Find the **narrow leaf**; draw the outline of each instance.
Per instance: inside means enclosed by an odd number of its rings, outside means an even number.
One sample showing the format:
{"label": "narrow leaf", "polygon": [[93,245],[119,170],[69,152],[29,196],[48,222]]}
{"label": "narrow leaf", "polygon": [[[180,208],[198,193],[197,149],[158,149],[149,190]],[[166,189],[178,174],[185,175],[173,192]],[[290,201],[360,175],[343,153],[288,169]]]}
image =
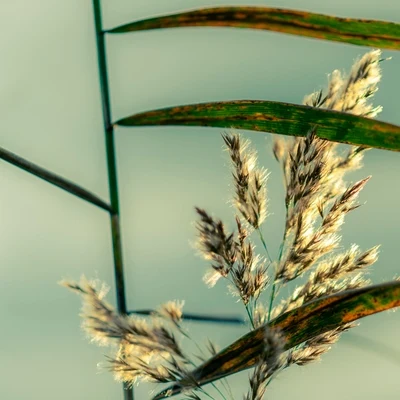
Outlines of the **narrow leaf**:
{"label": "narrow leaf", "polygon": [[74,195],[111,213],[113,213],[112,207],[94,194],[72,182],[29,161],[5,149],[0,148],[0,158],[9,163],[38,177]]}
{"label": "narrow leaf", "polygon": [[[269,323],[268,327],[280,329],[286,340],[285,349],[290,349],[318,335],[334,329],[342,325],[376,313],[400,306],[400,281],[395,281],[363,288],[344,292],[310,302],[298,308],[283,314]],[[264,349],[263,344],[264,326],[247,334],[195,369],[191,374],[199,386],[206,384],[254,366],[260,354]],[[179,393],[184,389],[178,383],[155,396],[153,400],[163,399],[168,395],[174,395]]]}
{"label": "narrow leaf", "polygon": [[338,142],[390,150],[400,151],[400,127],[395,125],[349,114],[305,106],[279,102],[256,100],[239,100],[237,101],[230,101],[196,104],[173,107],[139,113],[117,121],[116,124],[122,126],[148,126],[169,125],[202,126],[244,129],[248,130],[261,131],[294,136],[305,136],[311,128],[317,127],[317,136],[323,139]]}
{"label": "narrow leaf", "polygon": [[344,18],[302,11],[263,7],[251,7],[242,6],[238,7],[223,7],[207,8],[153,18],[133,22],[105,31],[109,33],[122,33],[154,29],[196,26],[228,27],[266,30],[320,39],[395,50],[400,50],[400,25],[392,22],[373,20]]}

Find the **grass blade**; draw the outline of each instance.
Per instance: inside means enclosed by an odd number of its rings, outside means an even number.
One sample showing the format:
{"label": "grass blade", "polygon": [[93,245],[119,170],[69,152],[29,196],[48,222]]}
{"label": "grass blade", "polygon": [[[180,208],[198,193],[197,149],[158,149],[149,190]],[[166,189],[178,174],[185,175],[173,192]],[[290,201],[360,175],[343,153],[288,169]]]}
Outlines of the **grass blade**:
{"label": "grass blade", "polygon": [[74,195],[111,213],[113,212],[112,206],[106,203],[94,194],[74,183],[33,163],[5,149],[0,148],[0,158],[7,162],[48,182]]}
{"label": "grass blade", "polygon": [[294,136],[305,136],[312,127],[317,127],[317,136],[323,139],[338,142],[390,150],[400,151],[400,127],[395,125],[349,114],[305,106],[279,102],[256,100],[239,100],[233,101],[216,102],[187,105],[149,111],[124,118],[115,123],[121,126],[140,126],[169,125],[202,126],[244,129],[248,130],[261,131]]}
{"label": "grass blade", "polygon": [[[344,292],[310,302],[298,308],[283,314],[279,317],[271,321],[268,325],[273,328],[279,328],[282,332],[286,339],[285,349],[289,349],[303,342],[346,323],[351,322],[370,315],[400,306],[400,281],[396,281]],[[262,327],[247,334],[229,346],[200,366],[192,372],[193,377],[200,386],[214,381],[254,366],[260,353],[263,349],[263,329]],[[177,384],[154,396],[153,400],[164,399],[168,391],[171,396],[182,392],[182,387]]]}
{"label": "grass blade", "polygon": [[266,30],[332,41],[396,50],[400,50],[400,24],[385,21],[345,18],[296,10],[262,7],[223,7],[207,8],[153,18],[132,22],[107,31],[107,33],[122,33],[145,30],[194,26],[213,27],[228,27]]}

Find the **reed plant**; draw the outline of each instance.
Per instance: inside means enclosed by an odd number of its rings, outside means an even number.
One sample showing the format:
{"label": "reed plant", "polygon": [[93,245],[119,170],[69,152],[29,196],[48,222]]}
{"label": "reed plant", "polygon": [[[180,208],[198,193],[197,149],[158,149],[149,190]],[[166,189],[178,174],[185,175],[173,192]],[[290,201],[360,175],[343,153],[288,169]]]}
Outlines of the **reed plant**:
{"label": "reed plant", "polygon": [[[358,324],[354,321],[364,314],[342,319],[331,326],[294,345],[288,345],[285,329],[273,324],[292,312],[314,304],[320,300],[368,288],[371,283],[366,274],[368,268],[377,261],[379,245],[363,251],[354,243],[347,251],[340,248],[340,231],[346,215],[359,207],[358,196],[371,177],[349,184],[345,181],[346,173],[361,168],[366,146],[344,146],[316,137],[317,127],[309,130],[305,136],[292,138],[274,137],[273,154],[282,167],[285,192],[285,205],[284,232],[277,258],[273,259],[263,234],[269,211],[267,189],[268,172],[257,165],[257,153],[252,149],[250,141],[236,131],[222,133],[222,138],[232,164],[233,193],[232,200],[236,229],[229,232],[224,222],[199,207],[194,208],[197,214],[197,249],[211,265],[204,277],[204,282],[212,288],[222,279],[227,282],[231,294],[239,299],[247,313],[250,332],[261,331],[262,344],[258,353],[252,360],[253,371],[250,376],[248,391],[243,395],[233,395],[227,382],[216,380],[232,373],[215,364],[212,378],[208,376],[204,383],[211,382],[211,390],[202,387],[203,379],[198,373],[202,366],[196,369],[196,355],[188,355],[184,344],[193,340],[182,322],[182,302],[172,301],[162,305],[147,318],[122,315],[103,299],[107,291],[104,285],[89,281],[84,277],[78,282],[65,281],[61,283],[81,295],[83,300],[83,327],[93,342],[113,347],[115,352],[108,360],[107,366],[114,374],[116,379],[131,386],[141,381],[173,385],[152,398],[159,399],[184,391],[187,398],[197,399],[201,396],[212,398],[258,400],[263,399],[268,385],[282,371],[294,365],[303,366],[316,361],[336,343],[344,332]],[[354,63],[347,76],[336,70],[330,75],[327,88],[307,95],[302,102],[306,105],[374,118],[382,109],[371,101],[381,77],[382,51],[375,50],[367,53]],[[293,281],[298,284],[291,293],[277,301],[281,289]],[[209,341],[209,356],[218,357],[216,345]],[[255,235],[261,240],[263,253],[258,252],[254,242]],[[206,366],[207,355],[203,350],[199,357]],[[246,352],[243,348],[237,347],[235,357]]]}
{"label": "reed plant", "polygon": [[[62,281],[63,285],[81,295],[83,302],[82,317],[83,327],[92,341],[112,348],[105,365],[124,386],[124,399],[133,400],[133,384],[147,381],[165,385],[152,398],[159,399],[182,393],[188,398],[263,399],[268,386],[279,373],[293,365],[304,366],[319,359],[349,329],[361,318],[400,305],[400,281],[371,286],[365,272],[378,258],[378,246],[362,250],[355,244],[344,251],[340,246],[340,230],[346,215],[359,207],[358,196],[371,177],[350,184],[344,179],[347,173],[361,167],[363,155],[371,147],[395,151],[400,151],[400,127],[373,119],[382,110],[371,101],[381,77],[382,54],[378,49],[368,52],[356,61],[347,75],[335,69],[330,76],[327,88],[307,95],[302,105],[260,100],[239,100],[182,105],[130,115],[115,122],[112,118],[105,37],[150,29],[214,26],[265,30],[371,47],[400,50],[400,25],[392,22],[343,18],[307,12],[263,7],[220,7],[206,8],[132,22],[107,30],[103,28],[100,0],[93,0],[94,16],[110,200],[105,201],[89,191],[4,149],[0,149],[0,158],[106,211],[110,216],[116,294],[116,309],[106,301],[107,285],[81,277],[80,281]],[[236,319],[183,313],[183,301],[171,301],[154,310],[142,312],[147,316],[130,315],[126,302],[115,147],[115,126],[151,126],[152,125],[209,126],[232,129],[221,133],[232,167],[233,191],[232,195],[235,229],[230,231],[225,223],[200,206],[196,207],[197,250],[210,264],[203,278],[210,288],[225,279],[232,295],[239,299],[247,313],[249,332],[221,351],[210,339],[206,347],[193,343],[200,352],[192,356],[186,349],[186,344],[194,341],[184,323],[186,318],[215,322],[242,322]],[[274,133],[273,155],[282,168],[285,193],[284,232],[279,249],[271,250],[263,234],[269,212],[267,188],[268,173],[258,165],[256,153],[240,129]],[[240,394],[233,394],[225,377],[250,368],[249,386]],[[258,237],[262,244],[262,252],[258,251],[253,240]],[[286,285],[293,290],[285,297],[282,290]]]}

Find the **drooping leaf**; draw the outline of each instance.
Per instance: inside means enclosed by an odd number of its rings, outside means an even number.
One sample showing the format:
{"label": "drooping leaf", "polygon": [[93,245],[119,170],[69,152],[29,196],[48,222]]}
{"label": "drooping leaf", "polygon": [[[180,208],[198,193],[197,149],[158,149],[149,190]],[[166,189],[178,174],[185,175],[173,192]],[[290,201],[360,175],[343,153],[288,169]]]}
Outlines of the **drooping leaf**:
{"label": "drooping leaf", "polygon": [[[342,325],[376,313],[400,306],[400,281],[396,281],[344,292],[310,302],[298,308],[283,314],[268,324],[270,328],[279,328],[286,340],[285,349],[290,349],[318,335]],[[214,381],[254,366],[261,352],[264,351],[263,344],[264,326],[247,334],[192,371],[192,375],[196,382],[201,386]],[[155,396],[153,400],[164,399],[167,395],[174,395],[180,393],[183,388],[178,383]]]}
{"label": "drooping leaf", "polygon": [[400,50],[400,25],[396,23],[376,20],[369,20],[344,18],[296,10],[262,7],[250,7],[241,6],[237,7],[224,7],[206,8],[132,22],[107,31],[109,33],[121,33],[154,29],[196,26],[231,27],[267,30],[320,39],[395,50]]}
{"label": "drooping leaf", "polygon": [[305,136],[312,127],[316,127],[318,137],[332,141],[351,144],[397,151],[400,151],[400,127],[395,125],[349,114],[305,106],[279,102],[256,100],[240,100],[187,105],[154,110],[129,116],[116,122],[119,126],[148,126],[169,125],[202,126],[243,129],[248,130],[261,131],[294,136]]}

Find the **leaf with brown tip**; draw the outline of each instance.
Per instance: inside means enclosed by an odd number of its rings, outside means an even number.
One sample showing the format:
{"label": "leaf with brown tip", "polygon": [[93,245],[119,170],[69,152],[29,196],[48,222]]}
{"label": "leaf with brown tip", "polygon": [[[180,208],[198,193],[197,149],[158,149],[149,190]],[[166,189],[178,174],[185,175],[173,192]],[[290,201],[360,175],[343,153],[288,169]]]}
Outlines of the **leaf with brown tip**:
{"label": "leaf with brown tip", "polygon": [[[400,281],[396,281],[344,292],[310,302],[298,308],[283,314],[268,324],[269,328],[279,328],[286,340],[285,350],[290,349],[318,335],[334,329],[346,323],[352,322],[364,317],[396,307],[400,306]],[[196,382],[201,386],[214,381],[249,368],[254,367],[260,354],[263,350],[263,337],[264,326],[247,334],[195,369],[191,374]],[[185,388],[177,383],[157,395],[152,400],[157,400],[180,393]]]}
{"label": "leaf with brown tip", "polygon": [[395,125],[347,113],[343,113],[300,105],[278,102],[258,100],[237,100],[186,105],[149,111],[133,115],[119,120],[114,124],[122,126],[151,126],[168,125],[203,126],[241,129],[268,132],[293,136],[305,136],[310,129],[316,127],[318,137],[332,141],[350,144],[391,150],[400,151],[400,127]]}
{"label": "leaf with brown tip", "polygon": [[132,22],[107,31],[109,33],[123,33],[144,30],[195,26],[210,27],[230,27],[266,30],[332,41],[396,50],[400,50],[400,25],[392,22],[373,20],[344,18],[302,11],[276,8],[239,6],[237,7],[222,7],[206,8]]}

